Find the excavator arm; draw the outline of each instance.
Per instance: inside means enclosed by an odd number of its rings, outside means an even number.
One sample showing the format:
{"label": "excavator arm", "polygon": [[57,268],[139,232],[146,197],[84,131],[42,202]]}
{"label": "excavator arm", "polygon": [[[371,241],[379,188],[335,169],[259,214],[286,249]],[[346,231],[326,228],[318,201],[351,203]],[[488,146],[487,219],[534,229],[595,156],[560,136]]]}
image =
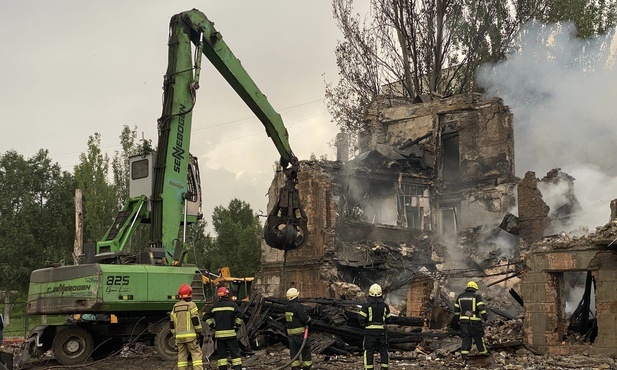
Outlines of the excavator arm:
{"label": "excavator arm", "polygon": [[[168,69],[165,77],[163,111],[159,123],[159,137],[157,163],[155,167],[155,180],[152,203],[152,217],[151,240],[154,247],[162,247],[177,260],[181,258],[177,252],[177,225],[187,222],[181,219],[183,213],[180,209],[183,199],[191,196],[186,190],[187,162],[193,109],[200,76],[202,53],[207,58],[260,120],[279,153],[286,180],[285,184],[280,190],[277,203],[268,216],[264,230],[264,238],[271,247],[283,250],[296,249],[305,244],[308,235],[307,218],[302,208],[296,187],[299,162],[290,147],[287,131],[280,116],[273,108],[227,45],[221,35],[203,13],[195,9],[172,16],[170,24]],[[176,226],[176,232],[165,229]]]}
{"label": "excavator arm", "polygon": [[[289,143],[287,131],[280,116],[269,103],[266,97],[260,90],[224,41],[222,35],[215,29],[214,24],[201,12],[195,9],[175,15],[191,30],[191,39],[195,45],[201,45],[203,53],[263,124],[269,137],[271,138],[281,157],[281,164],[285,169],[288,164],[297,165],[298,160],[293,153]],[[196,65],[196,71],[200,67]]]}

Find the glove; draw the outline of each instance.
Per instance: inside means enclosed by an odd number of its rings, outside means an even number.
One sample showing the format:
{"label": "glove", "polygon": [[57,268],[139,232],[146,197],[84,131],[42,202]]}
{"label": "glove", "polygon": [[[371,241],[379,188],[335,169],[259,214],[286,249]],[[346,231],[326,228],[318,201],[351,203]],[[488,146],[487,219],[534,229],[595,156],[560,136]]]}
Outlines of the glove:
{"label": "glove", "polygon": [[210,329],[214,330],[215,328],[215,324],[214,323],[210,323],[208,326],[210,327]]}
{"label": "glove", "polygon": [[234,328],[236,331],[240,330],[241,326],[240,324],[236,324],[235,323]]}

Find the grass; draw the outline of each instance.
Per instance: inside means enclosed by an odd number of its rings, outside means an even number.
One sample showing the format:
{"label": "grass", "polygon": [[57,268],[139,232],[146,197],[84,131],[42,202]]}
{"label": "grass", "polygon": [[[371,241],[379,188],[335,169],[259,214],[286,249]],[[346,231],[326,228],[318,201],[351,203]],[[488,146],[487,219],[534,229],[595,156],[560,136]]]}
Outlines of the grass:
{"label": "grass", "polygon": [[[31,329],[38,325],[42,325],[42,316],[38,315],[34,316],[29,316],[25,314],[25,306],[16,303],[12,305],[10,313],[10,322],[8,326],[5,319],[5,325],[3,333],[4,338],[11,337],[27,337]],[[47,324],[59,324],[64,323],[67,319],[67,315],[61,315],[59,316],[47,316]],[[4,305],[0,305],[0,313],[4,313]]]}

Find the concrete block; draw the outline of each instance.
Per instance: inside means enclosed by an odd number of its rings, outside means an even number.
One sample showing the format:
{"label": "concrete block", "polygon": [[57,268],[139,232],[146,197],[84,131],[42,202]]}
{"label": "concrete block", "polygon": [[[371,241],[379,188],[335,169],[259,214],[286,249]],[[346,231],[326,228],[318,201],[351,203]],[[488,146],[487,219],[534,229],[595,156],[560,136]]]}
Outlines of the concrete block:
{"label": "concrete block", "polygon": [[597,346],[594,342],[594,346],[591,348],[591,352],[593,355],[600,356],[605,356],[614,358],[617,357],[617,348],[615,347],[614,346],[616,342],[613,342],[613,346],[611,347],[603,347]]}
{"label": "concrete block", "polygon": [[613,351],[617,351],[617,336],[614,331],[613,333],[602,334],[598,333],[598,336],[595,341],[593,345],[598,348],[612,348]]}
{"label": "concrete block", "polygon": [[596,301],[596,309],[598,316],[603,315],[609,316],[612,314],[617,314],[617,301]]}
{"label": "concrete block", "polygon": [[560,342],[552,345],[548,345],[546,348],[546,352],[552,354],[556,355],[565,356],[570,355],[574,353],[580,353],[593,350],[590,345],[570,345],[564,346]]}
{"label": "concrete block", "polygon": [[[617,313],[611,313],[603,311],[597,311],[597,322],[599,335],[601,333],[608,333],[610,334],[617,333]],[[617,341],[616,344],[617,347]]]}
{"label": "concrete block", "polygon": [[546,282],[541,282],[537,283],[526,283],[521,285],[521,293],[524,298],[525,304],[526,306],[529,303],[554,303],[554,290],[549,288],[547,289],[548,286]]}
{"label": "concrete block", "polygon": [[596,303],[598,304],[606,302],[617,302],[617,284],[609,284],[603,283],[605,284],[598,284],[596,294]]}
{"label": "concrete block", "polygon": [[597,280],[599,284],[601,284],[612,283],[617,282],[617,270],[613,270],[601,269],[596,272],[597,276]]}
{"label": "concrete block", "polygon": [[542,283],[542,284],[546,283],[546,282],[549,277],[550,276],[546,273],[542,272],[528,272],[523,275],[521,284],[532,283]]}

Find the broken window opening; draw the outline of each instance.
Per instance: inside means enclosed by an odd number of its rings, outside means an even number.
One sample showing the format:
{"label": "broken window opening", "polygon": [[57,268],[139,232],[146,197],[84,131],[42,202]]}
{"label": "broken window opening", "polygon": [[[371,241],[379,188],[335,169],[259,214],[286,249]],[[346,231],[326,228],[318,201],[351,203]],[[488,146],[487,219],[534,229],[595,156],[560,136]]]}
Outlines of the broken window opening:
{"label": "broken window opening", "polygon": [[430,210],[429,191],[427,186],[411,184],[402,184],[402,190],[399,194],[399,202],[403,207],[397,211],[399,211],[399,217],[403,219],[401,226],[414,229],[423,230],[430,230],[430,222],[424,221],[431,215],[425,214],[425,210]]}
{"label": "broken window opening", "polygon": [[459,182],[461,177],[460,170],[459,136],[458,132],[442,134],[442,177],[445,182]]}
{"label": "broken window opening", "polygon": [[454,205],[443,207],[440,210],[441,221],[440,224],[440,231],[445,240],[455,240],[457,234],[459,229],[459,221],[458,216],[460,208],[460,204],[456,204],[458,205]]}
{"label": "broken window opening", "polygon": [[558,321],[558,330],[563,340],[570,342],[593,343],[597,336],[598,332],[596,312],[595,291],[596,283],[591,271],[564,271],[566,272],[552,273],[554,279],[555,287],[556,314]]}

